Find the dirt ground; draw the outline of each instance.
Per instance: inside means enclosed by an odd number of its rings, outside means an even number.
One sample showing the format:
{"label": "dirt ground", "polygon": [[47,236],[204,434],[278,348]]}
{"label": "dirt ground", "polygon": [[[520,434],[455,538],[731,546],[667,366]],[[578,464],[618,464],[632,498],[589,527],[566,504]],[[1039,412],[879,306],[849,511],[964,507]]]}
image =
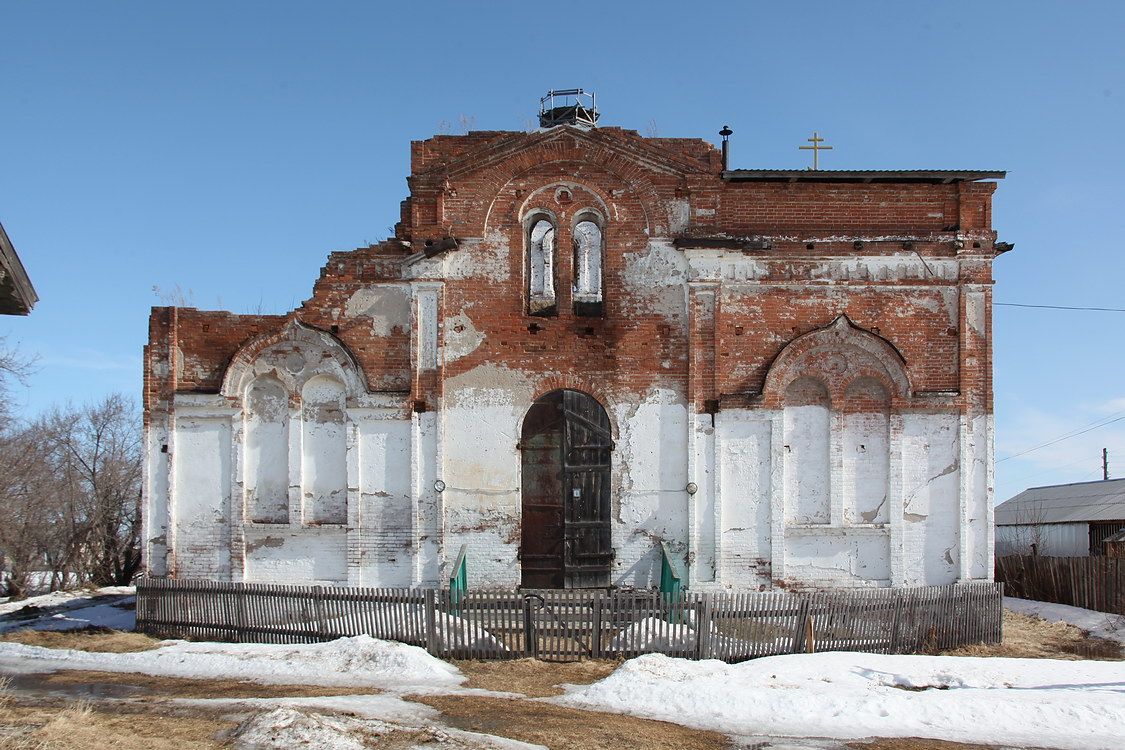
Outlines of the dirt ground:
{"label": "dirt ground", "polygon": [[0,642],[10,642],[49,648],[74,649],[94,652],[121,653],[137,652],[156,649],[162,641],[140,633],[116,631],[105,628],[87,628],[78,630],[64,631],[43,631],[27,629],[14,631],[0,636]]}
{"label": "dirt ground", "polygon": [[650,748],[654,750],[717,750],[733,747],[726,736],[720,733],[686,728],[679,725],[623,715],[585,711],[538,702],[474,696],[448,695],[411,697],[416,701],[438,709],[446,722],[460,729],[499,735],[522,741],[544,745],[554,750],[616,750],[620,748]]}
{"label": "dirt ground", "polygon": [[[58,750],[230,748],[226,738],[236,725],[235,718],[218,711],[176,705],[177,698],[265,698],[368,694],[372,690],[265,684],[236,680],[195,680],[90,671],[63,671],[58,673],[15,676],[6,690],[0,684],[0,750]],[[705,750],[734,747],[725,735],[642,718],[567,708],[533,699],[561,694],[563,684],[587,684],[608,676],[620,662],[588,661],[561,664],[522,659],[509,661],[458,661],[454,664],[468,677],[465,687],[520,694],[519,698],[460,695],[412,696],[408,699],[436,708],[448,726],[542,744],[554,750],[607,750],[611,748],[646,748],[676,750]],[[1077,628],[1005,611],[1003,643],[995,646],[972,646],[945,653],[952,655],[1074,659],[1121,659],[1120,645],[1089,637]],[[99,630],[58,633],[19,631],[2,636],[0,640],[38,646],[122,653],[156,648],[160,641],[138,634]],[[987,747],[915,738],[895,738],[839,744],[857,750],[993,750]]]}
{"label": "dirt ground", "polygon": [[546,697],[564,694],[560,686],[564,684],[590,684],[606,677],[614,671],[621,662],[605,660],[590,660],[566,663],[548,662],[529,658],[507,661],[477,661],[459,660],[452,662],[468,678],[464,686],[500,692],[515,692],[530,697]]}
{"label": "dirt ground", "polygon": [[208,715],[173,715],[161,712],[123,710],[119,703],[100,707],[93,703],[77,702],[64,707],[11,705],[0,708],[0,750],[118,750],[185,750],[192,747],[206,750],[228,747],[221,738],[235,726],[234,722]]}
{"label": "dirt ground", "polygon": [[1027,615],[1006,611],[1003,615],[1002,632],[1002,643],[994,645],[974,645],[943,652],[947,655],[962,656],[983,656],[1029,658],[1044,658],[1068,660],[1095,659],[1102,660],[1117,660],[1125,658],[1121,645],[1113,641],[1091,637],[1077,627],[1064,623],[1053,623]]}
{"label": "dirt ground", "polygon": [[[857,750],[996,750],[993,746],[960,743],[922,738],[884,738],[871,741],[849,743],[848,747]],[[1036,750],[1033,748],[1025,748],[1025,750]]]}
{"label": "dirt ground", "polygon": [[193,699],[224,698],[228,699],[337,696],[344,695],[369,695],[381,692],[371,688],[351,688],[269,684],[229,679],[188,679],[154,676],[135,673],[118,673],[94,671],[69,670],[52,673],[9,678],[14,691],[31,683],[39,691],[62,695],[84,695],[91,699],[104,698],[141,697],[152,702],[180,698]]}

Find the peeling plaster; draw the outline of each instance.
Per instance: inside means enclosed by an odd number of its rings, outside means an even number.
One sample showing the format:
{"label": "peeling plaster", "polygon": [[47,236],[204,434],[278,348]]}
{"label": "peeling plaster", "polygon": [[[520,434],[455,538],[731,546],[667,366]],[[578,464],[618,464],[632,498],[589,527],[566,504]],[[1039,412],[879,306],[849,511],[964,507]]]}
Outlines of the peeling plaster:
{"label": "peeling plaster", "polygon": [[344,311],[344,318],[367,317],[371,319],[372,331],[374,335],[382,337],[410,329],[410,289],[401,285],[382,284],[374,287],[359,289],[350,296],[345,304]]}
{"label": "peeling plaster", "polygon": [[627,293],[624,298],[633,300],[631,312],[638,315],[653,314],[668,318],[683,318],[685,311],[683,286],[689,275],[689,269],[683,254],[668,243],[650,240],[644,253],[624,253],[625,266],[623,280]]}
{"label": "peeling plaster", "polygon": [[505,233],[497,229],[493,229],[481,240],[470,239],[462,241],[458,248],[444,256],[442,278],[448,281],[468,279],[485,279],[496,282],[503,282],[508,280],[511,275],[509,242]]}
{"label": "peeling plaster", "polygon": [[472,321],[465,312],[458,315],[446,318],[444,322],[445,337],[444,342],[444,353],[446,363],[453,362],[474,352],[485,341],[485,335],[474,326]]}

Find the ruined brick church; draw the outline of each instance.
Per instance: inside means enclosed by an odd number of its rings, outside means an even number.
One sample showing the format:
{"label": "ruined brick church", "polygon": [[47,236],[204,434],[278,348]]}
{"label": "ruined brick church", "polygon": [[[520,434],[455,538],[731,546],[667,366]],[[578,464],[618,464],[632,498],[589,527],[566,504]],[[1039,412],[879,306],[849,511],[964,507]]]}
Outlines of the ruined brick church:
{"label": "ruined brick church", "polygon": [[702,139],[642,137],[635,131],[598,126],[596,111],[579,98],[545,101],[538,131],[442,135],[412,144],[409,190],[393,237],[376,245],[330,255],[307,301],[286,315],[242,315],[180,307],[153,308],[145,356],[145,553],[149,574],[217,580],[426,587],[439,584],[464,546],[471,587],[651,587],[660,576],[662,548],[681,563],[692,589],[754,589],[784,586],[906,586],[991,578],[993,450],[991,354],[992,261],[1007,248],[991,228],[991,197],[1002,172],[948,170],[872,171],[730,169],[723,150]]}

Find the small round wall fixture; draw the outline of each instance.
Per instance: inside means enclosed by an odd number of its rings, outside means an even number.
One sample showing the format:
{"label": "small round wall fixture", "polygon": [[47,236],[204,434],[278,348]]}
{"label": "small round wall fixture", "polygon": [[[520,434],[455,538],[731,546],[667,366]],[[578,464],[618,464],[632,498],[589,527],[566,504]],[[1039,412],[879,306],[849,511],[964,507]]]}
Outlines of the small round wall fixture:
{"label": "small round wall fixture", "polygon": [[697,493],[698,489],[697,484],[693,482],[689,482],[686,487],[686,491],[689,495],[693,495]]}
{"label": "small round wall fixture", "polygon": [[446,483],[439,479],[434,482],[434,490],[439,493],[443,492],[446,488]]}

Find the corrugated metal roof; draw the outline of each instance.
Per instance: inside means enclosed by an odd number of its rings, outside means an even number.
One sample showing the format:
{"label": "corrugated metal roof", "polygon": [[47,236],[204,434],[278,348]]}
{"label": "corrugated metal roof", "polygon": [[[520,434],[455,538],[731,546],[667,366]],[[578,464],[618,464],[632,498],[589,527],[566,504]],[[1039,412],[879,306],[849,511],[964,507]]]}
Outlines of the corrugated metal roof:
{"label": "corrugated metal roof", "polygon": [[992,170],[848,170],[774,169],[739,169],[723,171],[722,178],[729,181],[837,182],[858,182],[862,183],[883,182],[902,182],[951,183],[963,181],[992,180],[1003,179],[1006,175],[1006,171]]}
{"label": "corrugated metal roof", "polygon": [[1029,488],[994,508],[996,525],[1004,525],[1124,520],[1125,516],[1125,479],[1107,480]]}

